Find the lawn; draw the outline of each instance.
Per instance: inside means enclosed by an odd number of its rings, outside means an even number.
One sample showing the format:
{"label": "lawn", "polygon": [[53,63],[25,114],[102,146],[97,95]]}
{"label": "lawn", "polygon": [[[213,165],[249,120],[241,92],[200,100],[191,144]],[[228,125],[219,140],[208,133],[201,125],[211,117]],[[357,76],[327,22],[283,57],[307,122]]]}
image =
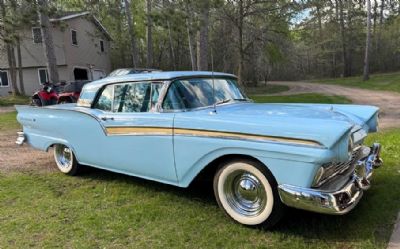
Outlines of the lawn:
{"label": "lawn", "polygon": [[313,80],[310,82],[318,83],[331,84],[347,86],[367,89],[378,90],[384,90],[391,91],[400,92],[400,72],[396,72],[397,73],[373,74],[371,75],[369,81],[363,81],[361,76],[343,78],[323,79]]}
{"label": "lawn", "polygon": [[245,91],[248,95],[265,94],[274,94],[284,92],[289,90],[290,89],[288,86],[282,85],[270,85],[268,84],[264,86],[252,87],[247,87],[246,86]]}
{"label": "lawn", "polygon": [[[385,248],[390,237],[394,221],[400,206],[400,189],[398,185],[400,174],[400,129],[393,129],[370,135],[365,143],[380,141],[383,146],[382,155],[386,164],[375,172],[372,186],[356,209],[344,216],[328,216],[288,208],[285,218],[271,232],[246,227],[235,223],[226,218],[215,202],[210,185],[196,184],[187,189],[183,189],[127,176],[90,168],[77,177],[69,177],[57,172],[15,171],[0,174],[0,248],[50,247],[83,248],[119,248],[123,247],[142,248],[256,248]],[[0,129],[9,126],[13,129],[18,126],[15,121],[15,113],[0,114]],[[295,97],[304,102],[310,98]],[[331,102],[330,97],[322,102]]]}
{"label": "lawn", "polygon": [[16,112],[14,111],[15,112],[0,113],[0,132],[8,130],[16,129],[20,127],[19,123],[16,120]]}
{"label": "lawn", "polygon": [[9,95],[11,96],[1,97],[0,98],[0,107],[3,106],[10,106],[18,104],[22,105],[27,104],[29,104],[30,98],[26,96],[15,96]]}
{"label": "lawn", "polygon": [[306,94],[301,94],[281,96],[262,96],[258,95],[252,96],[251,97],[255,102],[262,103],[322,103],[331,104],[335,103],[340,104],[347,104],[352,102],[348,99],[342,96],[329,96],[321,94],[315,93],[308,93]]}

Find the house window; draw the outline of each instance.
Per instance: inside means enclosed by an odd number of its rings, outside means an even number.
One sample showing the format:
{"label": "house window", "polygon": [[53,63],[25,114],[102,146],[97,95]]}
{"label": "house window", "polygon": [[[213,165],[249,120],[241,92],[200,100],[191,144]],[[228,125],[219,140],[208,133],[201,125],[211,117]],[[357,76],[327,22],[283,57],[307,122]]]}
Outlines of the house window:
{"label": "house window", "polygon": [[42,43],[42,38],[41,29],[36,27],[34,28],[32,28],[32,32],[33,40],[34,43]]}
{"label": "house window", "polygon": [[38,69],[38,73],[39,81],[40,84],[44,84],[49,82],[48,72],[47,69]]}
{"label": "house window", "polygon": [[104,46],[104,41],[102,40],[100,40],[100,48],[101,52],[104,52],[105,51]]}
{"label": "house window", "polygon": [[77,31],[73,30],[71,30],[71,35],[72,45],[76,45],[77,47],[78,43],[77,36]]}
{"label": "house window", "polygon": [[9,74],[5,71],[0,71],[0,87],[5,87],[9,86],[8,75]]}

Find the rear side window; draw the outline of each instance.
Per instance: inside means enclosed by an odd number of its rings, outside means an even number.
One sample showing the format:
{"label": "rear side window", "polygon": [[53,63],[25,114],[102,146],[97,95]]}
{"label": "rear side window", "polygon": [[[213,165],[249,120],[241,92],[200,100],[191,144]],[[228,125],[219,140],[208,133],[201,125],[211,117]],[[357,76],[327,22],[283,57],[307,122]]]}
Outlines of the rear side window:
{"label": "rear side window", "polygon": [[130,83],[126,84],[115,85],[114,90],[114,97],[113,112],[148,112],[150,107],[151,83]]}
{"label": "rear side window", "polygon": [[130,83],[111,85],[107,86],[103,91],[94,107],[94,108],[106,111],[124,113],[144,112],[148,112],[153,109],[157,103],[162,84],[158,83],[146,82],[142,82],[138,83]]}

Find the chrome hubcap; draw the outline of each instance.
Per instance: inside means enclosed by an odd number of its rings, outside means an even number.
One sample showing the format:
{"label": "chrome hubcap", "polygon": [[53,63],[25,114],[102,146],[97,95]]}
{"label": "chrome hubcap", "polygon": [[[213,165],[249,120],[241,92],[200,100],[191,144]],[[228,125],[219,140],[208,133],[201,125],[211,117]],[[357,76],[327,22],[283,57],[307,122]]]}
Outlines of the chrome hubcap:
{"label": "chrome hubcap", "polygon": [[225,182],[223,187],[225,196],[230,207],[240,214],[244,216],[250,217],[259,215],[264,209],[266,205],[267,199],[265,190],[263,185],[259,179],[254,175],[248,172],[244,171],[235,171],[228,175]]}
{"label": "chrome hubcap", "polygon": [[72,155],[72,151],[67,147],[63,145],[57,145],[55,148],[55,152],[57,163],[58,166],[65,169],[70,168],[72,165],[73,156]]}

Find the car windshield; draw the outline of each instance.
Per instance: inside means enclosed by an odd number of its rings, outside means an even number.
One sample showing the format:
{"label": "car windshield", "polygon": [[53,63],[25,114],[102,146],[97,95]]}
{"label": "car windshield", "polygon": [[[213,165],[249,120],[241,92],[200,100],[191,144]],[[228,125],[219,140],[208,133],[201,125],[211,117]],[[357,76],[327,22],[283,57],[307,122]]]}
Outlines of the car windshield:
{"label": "car windshield", "polygon": [[185,79],[173,81],[170,86],[162,106],[166,110],[170,110],[191,109],[210,106],[216,104],[216,105],[230,102],[241,101],[247,101],[247,98],[237,85],[236,79],[226,79],[218,78],[214,79],[206,78],[195,78],[193,79]]}

